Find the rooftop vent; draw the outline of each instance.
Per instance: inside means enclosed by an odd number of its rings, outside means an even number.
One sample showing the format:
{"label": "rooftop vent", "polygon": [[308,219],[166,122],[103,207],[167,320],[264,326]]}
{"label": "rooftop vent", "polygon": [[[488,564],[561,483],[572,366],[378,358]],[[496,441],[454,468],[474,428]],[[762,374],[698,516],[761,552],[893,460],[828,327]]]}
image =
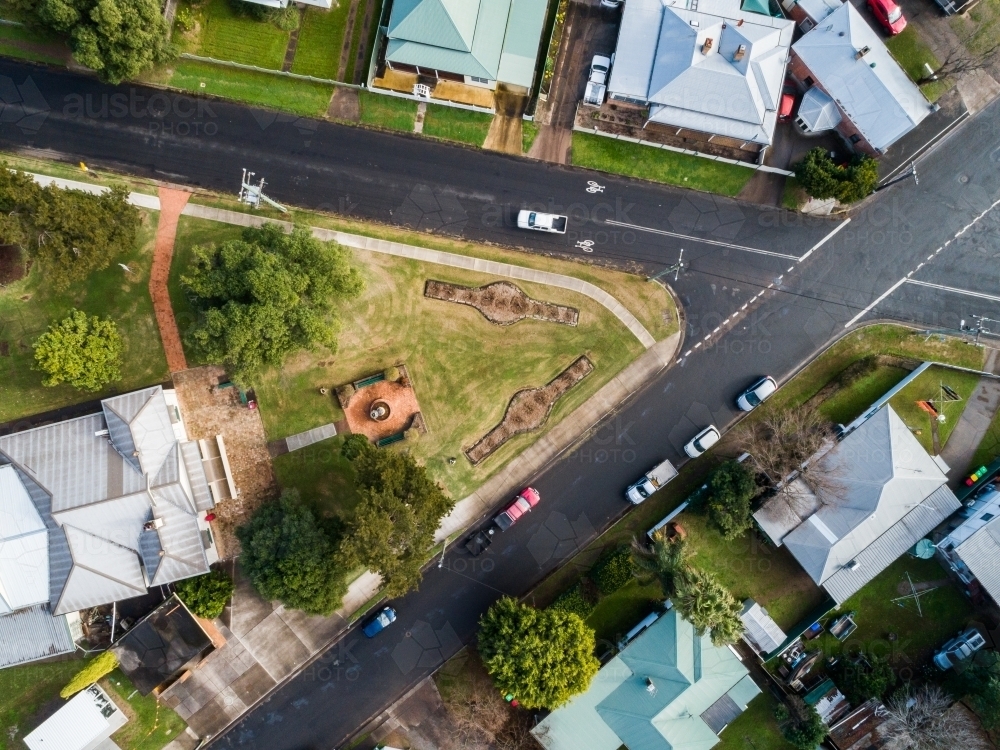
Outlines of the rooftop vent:
{"label": "rooftop vent", "polygon": [[744,19],[742,18],[740,18],[737,23],[737,27],[741,27],[743,24],[744,23]]}
{"label": "rooftop vent", "polygon": [[705,55],[709,54],[713,46],[713,38],[707,38],[703,44],[702,50],[702,54]]}
{"label": "rooftop vent", "polygon": [[738,48],[734,54],[733,59],[734,62],[738,62],[742,60],[745,56],[746,52],[746,45],[740,44]]}
{"label": "rooftop vent", "polygon": [[164,524],[164,519],[157,517],[159,518],[154,518],[143,525],[143,529],[146,531],[150,531],[160,529]]}
{"label": "rooftop vent", "polygon": [[689,24],[694,27],[699,27],[701,23],[697,20],[693,19],[689,21]]}
{"label": "rooftop vent", "polygon": [[109,435],[109,431],[108,429],[104,429],[95,432],[95,438],[106,437],[110,436]]}
{"label": "rooftop vent", "polygon": [[647,677],[645,683],[646,681],[646,690],[649,694],[653,695],[656,693],[656,689],[655,685],[651,679],[651,678]]}
{"label": "rooftop vent", "polygon": [[860,563],[857,559],[853,559],[845,565],[845,568],[850,571],[854,571],[861,567]]}
{"label": "rooftop vent", "polygon": [[866,46],[856,52],[855,59],[859,60],[866,56],[870,51],[870,47]]}

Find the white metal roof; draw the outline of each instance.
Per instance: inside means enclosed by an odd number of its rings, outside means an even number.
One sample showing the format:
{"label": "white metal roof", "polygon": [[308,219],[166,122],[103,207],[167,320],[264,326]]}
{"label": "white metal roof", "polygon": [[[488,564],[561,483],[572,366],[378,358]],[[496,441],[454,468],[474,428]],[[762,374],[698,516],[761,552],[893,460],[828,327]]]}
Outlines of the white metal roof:
{"label": "white metal roof", "polygon": [[842,120],[840,111],[833,99],[825,92],[817,86],[813,86],[804,94],[799,106],[797,117],[801,119],[811,132],[817,132],[834,129]]}
{"label": "white metal roof", "polygon": [[629,0],[625,7],[609,89],[611,95],[650,103],[650,121],[766,144],[771,142],[793,27],[793,22],[742,10],[737,0]]}
{"label": "white metal roof", "polygon": [[745,628],[744,637],[758,652],[766,654],[776,650],[785,640],[786,635],[769,614],[755,600],[749,599],[744,602],[744,606],[740,616]]}
{"label": "white metal roof", "polygon": [[127,718],[106,693],[98,685],[92,685],[73,697],[52,716],[23,739],[29,750],[91,750],[127,722]]}
{"label": "white metal roof", "polygon": [[1000,499],[1000,492],[994,491],[983,497],[983,506],[991,517],[984,519],[984,513],[978,513],[955,530],[947,539],[959,542],[953,550],[995,601],[1000,601],[1000,515],[996,514],[995,502]]}
{"label": "white metal roof", "polygon": [[[832,97],[873,147],[880,150],[886,149],[921,122],[931,111],[931,106],[916,86],[891,56],[881,39],[850,3],[845,3],[793,45],[792,50],[807,66],[816,80]],[[866,53],[859,57],[859,53],[866,49]]]}

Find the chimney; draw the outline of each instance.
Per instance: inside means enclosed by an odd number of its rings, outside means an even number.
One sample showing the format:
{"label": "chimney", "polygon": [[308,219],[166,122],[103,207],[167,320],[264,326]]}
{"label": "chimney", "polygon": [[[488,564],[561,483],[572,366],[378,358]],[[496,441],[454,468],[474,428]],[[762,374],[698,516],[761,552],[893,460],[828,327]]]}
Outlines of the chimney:
{"label": "chimney", "polygon": [[656,694],[656,688],[651,678],[647,677],[646,680],[646,691],[651,694]]}
{"label": "chimney", "polygon": [[708,55],[712,49],[713,43],[713,38],[708,38],[703,42],[702,53],[704,55]]}
{"label": "chimney", "polygon": [[738,48],[734,54],[733,59],[734,62],[738,62],[742,60],[745,56],[746,52],[746,45],[740,44]]}
{"label": "chimney", "polygon": [[744,21],[744,19],[740,18],[737,23],[737,27],[741,27],[743,25]]}
{"label": "chimney", "polygon": [[870,51],[870,47],[866,46],[856,52],[855,59],[859,60],[866,56]]}

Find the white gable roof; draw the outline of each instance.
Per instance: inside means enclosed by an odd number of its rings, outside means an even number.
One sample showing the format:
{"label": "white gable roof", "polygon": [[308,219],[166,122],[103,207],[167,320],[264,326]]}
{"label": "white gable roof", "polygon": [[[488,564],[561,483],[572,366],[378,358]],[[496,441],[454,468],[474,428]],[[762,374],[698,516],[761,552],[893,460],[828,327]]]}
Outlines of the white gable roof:
{"label": "white gable roof", "polygon": [[[845,3],[793,45],[792,50],[807,66],[817,81],[833,98],[874,148],[884,150],[922,121],[931,111],[931,106],[916,86],[891,56],[881,39],[850,3]],[[868,52],[860,59],[857,54],[866,48]]]}
{"label": "white gable roof", "polygon": [[625,7],[609,89],[611,95],[650,103],[650,121],[766,144],[771,142],[793,27],[792,21],[741,11],[738,2],[725,0],[664,0],[629,0]]}
{"label": "white gable roof", "polygon": [[127,719],[119,708],[99,686],[92,685],[77,694],[48,719],[23,739],[29,750],[94,750],[98,747],[112,747],[99,744],[126,723]]}

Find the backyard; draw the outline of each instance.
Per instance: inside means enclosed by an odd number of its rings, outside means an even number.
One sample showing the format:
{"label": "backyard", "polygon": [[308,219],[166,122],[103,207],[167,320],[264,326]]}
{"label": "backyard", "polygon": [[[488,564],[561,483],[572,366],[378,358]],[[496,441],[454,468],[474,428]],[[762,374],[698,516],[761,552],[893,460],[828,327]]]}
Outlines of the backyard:
{"label": "backyard", "polygon": [[181,29],[181,24],[175,21],[173,41],[181,51],[221,60],[225,60],[277,70],[281,69],[291,32],[280,28],[275,23],[257,19],[245,13],[238,13],[232,0],[206,0],[191,2],[183,0],[178,5],[178,12],[182,17],[189,13],[192,19],[192,29],[186,32]]}
{"label": "backyard", "polygon": [[[928,452],[933,455],[943,448],[960,419],[965,408],[979,381],[979,375],[935,367],[931,367],[904,388],[890,400],[890,404]],[[943,422],[933,420],[930,414],[917,406],[917,401],[933,401],[936,410],[946,418]],[[949,387],[958,397],[957,401],[943,389]],[[938,433],[938,445],[934,446],[933,431]]]}
{"label": "backyard", "polygon": [[[605,308],[573,292],[518,282],[526,293],[537,299],[575,306],[581,310],[579,326],[566,326],[534,320],[523,320],[510,329],[490,324],[472,307],[425,299],[423,282],[430,278],[472,286],[495,280],[489,276],[377,254],[353,254],[368,283],[362,296],[344,305],[338,354],[304,352],[290,358],[280,370],[268,370],[254,383],[268,437],[273,440],[344,418],[332,393],[334,387],[380,371],[397,362],[405,362],[429,431],[409,448],[458,500],[586,399],[644,349]],[[593,361],[596,370],[557,402],[545,428],[514,438],[474,469],[460,453],[500,420],[511,397],[519,388],[544,385],[583,352]],[[297,486],[306,497],[328,498],[348,513],[354,501],[349,465],[338,458],[335,439],[279,458],[275,466],[284,486]],[[634,289],[639,304],[631,306],[655,336],[662,338],[675,330],[664,321],[663,310],[676,320],[671,301],[661,286],[647,284],[638,277],[552,260],[536,260],[501,251],[490,251],[505,260],[598,279],[597,283],[628,300],[625,290]],[[239,228],[181,217],[171,279],[171,294],[182,334],[193,313],[179,282],[195,245],[221,242],[239,235]]]}
{"label": "backyard", "polygon": [[[103,271],[95,272],[84,282],[73,285],[67,291],[56,294],[49,290],[41,273],[34,269],[24,278],[0,289],[0,376],[5,384],[4,398],[0,400],[0,423],[163,381],[168,377],[167,365],[153,315],[148,289],[153,244],[158,212],[142,211],[143,219],[137,244]],[[41,375],[33,369],[32,343],[53,320],[62,319],[74,305],[88,314],[115,319],[125,344],[122,367],[123,379],[100,393],[87,393],[68,386],[46,387],[41,385]],[[130,270],[126,273],[116,262],[125,263]]]}

